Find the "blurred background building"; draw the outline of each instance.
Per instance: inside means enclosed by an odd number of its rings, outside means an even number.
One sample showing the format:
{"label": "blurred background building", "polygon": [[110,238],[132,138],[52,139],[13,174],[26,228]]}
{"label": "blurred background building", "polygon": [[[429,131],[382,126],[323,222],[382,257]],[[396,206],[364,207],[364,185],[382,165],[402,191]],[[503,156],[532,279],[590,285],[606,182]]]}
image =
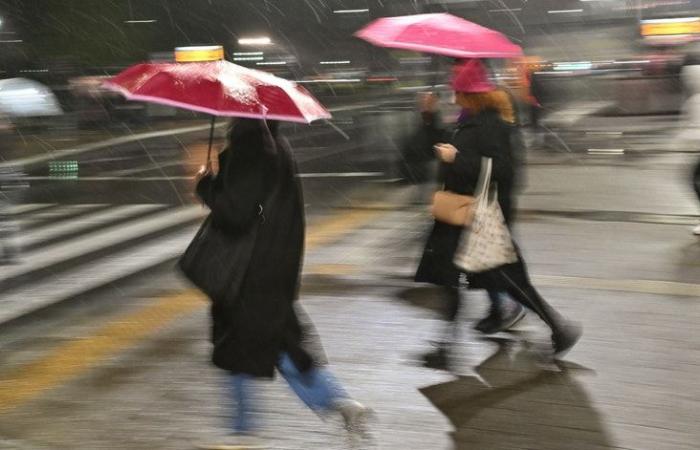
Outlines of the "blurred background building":
{"label": "blurred background building", "polygon": [[[89,0],[5,0],[0,3],[0,73],[4,77],[30,77],[51,85],[65,103],[70,82],[85,87],[76,77],[112,74],[139,60],[171,58],[174,46],[223,43],[229,60],[314,84],[314,89],[337,94],[379,84],[411,85],[417,76],[435,70],[434,59],[422,55],[374,48],[350,35],[372,19],[380,16],[445,11],[500,31],[524,48],[526,53],[541,59],[547,101],[565,102],[570,99],[613,100],[619,113],[652,113],[677,111],[681,100],[677,74],[687,50],[700,31],[700,0],[513,0],[493,1],[471,0],[272,0],[255,2],[239,0],[166,0],[97,2]],[[629,91],[646,93],[630,99]]]}

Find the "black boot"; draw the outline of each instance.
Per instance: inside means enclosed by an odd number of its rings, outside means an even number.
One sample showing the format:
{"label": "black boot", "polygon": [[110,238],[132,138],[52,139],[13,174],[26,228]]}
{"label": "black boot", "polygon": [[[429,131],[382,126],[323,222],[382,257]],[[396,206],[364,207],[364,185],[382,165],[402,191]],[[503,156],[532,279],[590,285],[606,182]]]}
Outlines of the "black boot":
{"label": "black boot", "polygon": [[492,308],[488,316],[478,322],[473,328],[485,334],[492,334],[508,330],[514,326],[524,318],[526,314],[525,308],[521,305],[516,303],[510,308],[506,308],[500,307]]}
{"label": "black boot", "polygon": [[424,367],[439,370],[448,370],[449,366],[448,348],[448,344],[443,342],[435,343],[436,347],[434,350],[421,355],[421,359]]}
{"label": "black boot", "polygon": [[567,322],[559,327],[557,331],[552,334],[552,339],[554,351],[554,358],[557,359],[563,358],[568,352],[579,340],[582,334],[582,328],[579,324],[571,322]]}

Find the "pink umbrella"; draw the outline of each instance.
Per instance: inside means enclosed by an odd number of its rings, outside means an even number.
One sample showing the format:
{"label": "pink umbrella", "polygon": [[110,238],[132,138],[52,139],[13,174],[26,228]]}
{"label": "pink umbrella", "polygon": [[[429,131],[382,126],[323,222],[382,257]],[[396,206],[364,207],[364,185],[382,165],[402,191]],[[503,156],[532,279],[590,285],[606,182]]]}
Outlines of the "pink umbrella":
{"label": "pink umbrella", "polygon": [[522,56],[522,49],[500,33],[447,13],[435,13],[381,18],[373,21],[354,35],[378,46],[438,54],[458,58],[506,58]]}
{"label": "pink umbrella", "polygon": [[210,156],[215,116],[224,116],[265,119],[307,123],[320,119],[329,119],[331,115],[306,89],[291,81],[280,78],[268,73],[243,67],[221,60],[210,62],[175,63],[146,63],[132,66],[106,82],[104,87],[122,93],[127,99],[161,104],[206,113],[213,115],[208,160]]}

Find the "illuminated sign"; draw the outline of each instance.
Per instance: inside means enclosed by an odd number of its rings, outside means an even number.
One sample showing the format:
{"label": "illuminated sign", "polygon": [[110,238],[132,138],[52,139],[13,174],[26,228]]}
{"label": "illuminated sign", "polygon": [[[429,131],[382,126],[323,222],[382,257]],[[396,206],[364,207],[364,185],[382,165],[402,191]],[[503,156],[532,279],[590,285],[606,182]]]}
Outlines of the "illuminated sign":
{"label": "illuminated sign", "polygon": [[685,35],[700,34],[700,17],[692,17],[690,18],[662,19],[644,20],[641,23],[641,34],[646,37],[653,36],[662,36]]}
{"label": "illuminated sign", "polygon": [[175,58],[176,62],[202,62],[224,60],[224,50],[222,46],[196,46],[194,47],[179,47],[175,49]]}

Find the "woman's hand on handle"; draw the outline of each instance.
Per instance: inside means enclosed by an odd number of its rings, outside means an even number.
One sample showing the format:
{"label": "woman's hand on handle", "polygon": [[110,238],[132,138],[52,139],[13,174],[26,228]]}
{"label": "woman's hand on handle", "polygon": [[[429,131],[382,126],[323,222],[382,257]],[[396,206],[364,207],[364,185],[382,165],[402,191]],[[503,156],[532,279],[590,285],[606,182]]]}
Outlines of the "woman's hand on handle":
{"label": "woman's hand on handle", "polygon": [[204,178],[207,177],[211,176],[213,174],[213,170],[211,161],[208,161],[206,165],[201,166],[201,167],[196,176],[196,181],[199,181]]}

